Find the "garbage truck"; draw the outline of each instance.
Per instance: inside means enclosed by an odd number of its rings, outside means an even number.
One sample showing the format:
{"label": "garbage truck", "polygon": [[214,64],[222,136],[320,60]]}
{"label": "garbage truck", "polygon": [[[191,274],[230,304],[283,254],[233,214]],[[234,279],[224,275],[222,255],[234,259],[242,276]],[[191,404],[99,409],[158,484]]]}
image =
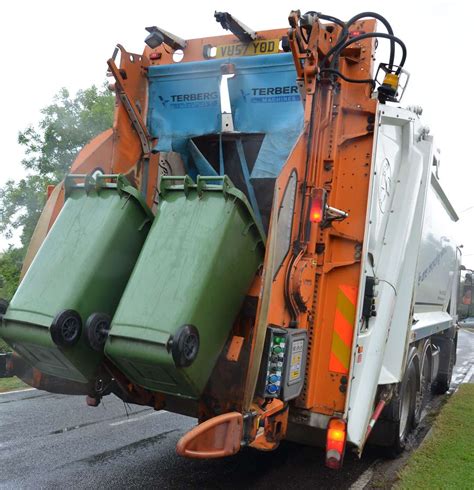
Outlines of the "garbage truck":
{"label": "garbage truck", "polygon": [[[188,458],[216,458],[235,455],[243,446],[265,451],[276,449],[283,439],[326,447],[326,466],[340,468],[347,448],[361,454],[367,442],[387,447],[392,454],[403,451],[409,433],[419,421],[430,394],[448,391],[456,355],[460,255],[452,229],[458,218],[439,182],[439,153],[418,107],[399,106],[410,76],[404,67],[408,49],[383,16],[365,11],[346,21],[318,12],[291,11],[287,28],[255,31],[226,11],[214,13],[226,34],[187,40],[156,26],[148,27],[143,54],[132,54],[119,44],[107,64],[116,103],[113,127],[96,137],[79,153],[66,180],[50,190],[24,262],[21,285],[9,304],[3,302],[0,335],[13,349],[0,363],[1,376],[17,375],[32,386],[53,392],[84,395],[90,407],[111,393],[128,402],[196,417],[198,423],[177,442],[177,453]],[[374,67],[378,43],[387,45],[387,58]]]}

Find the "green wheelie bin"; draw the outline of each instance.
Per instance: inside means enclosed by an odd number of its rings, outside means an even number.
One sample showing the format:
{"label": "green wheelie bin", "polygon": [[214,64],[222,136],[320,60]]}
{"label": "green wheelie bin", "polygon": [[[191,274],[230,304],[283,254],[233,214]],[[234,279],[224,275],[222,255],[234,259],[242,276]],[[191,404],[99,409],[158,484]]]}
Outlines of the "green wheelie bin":
{"label": "green wheelie bin", "polygon": [[160,188],[160,200],[153,225],[114,317],[105,348],[106,356],[135,383],[151,390],[194,399],[201,395],[227,339],[236,317],[264,256],[264,239],[245,196],[235,188],[227,177],[198,177],[196,185],[188,176],[181,177],[182,183],[176,184],[177,177],[163,177]]}
{"label": "green wheelie bin", "polygon": [[103,348],[112,318],[151,226],[153,216],[140,194],[123,176],[99,175],[95,178],[83,175],[69,175],[64,183],[66,199],[63,207],[26,274],[3,317],[0,334],[11,347],[30,364],[46,374],[83,383],[93,381],[103,357]]}

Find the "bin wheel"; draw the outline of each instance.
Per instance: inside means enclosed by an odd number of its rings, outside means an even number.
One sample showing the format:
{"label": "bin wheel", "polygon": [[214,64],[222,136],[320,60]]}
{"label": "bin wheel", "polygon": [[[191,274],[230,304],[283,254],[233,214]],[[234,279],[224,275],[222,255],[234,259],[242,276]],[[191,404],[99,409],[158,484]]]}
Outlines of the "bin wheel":
{"label": "bin wheel", "polygon": [[97,352],[102,352],[110,330],[111,322],[110,316],[103,313],[92,313],[87,319],[85,327],[87,340],[90,347]]}
{"label": "bin wheel", "polygon": [[50,334],[52,339],[55,344],[61,347],[69,347],[75,345],[78,341],[81,335],[82,327],[82,321],[80,316],[75,310],[64,310],[57,314],[50,328]]}
{"label": "bin wheel", "polygon": [[199,337],[199,333],[196,327],[192,325],[184,325],[179,328],[172,340],[172,347],[171,345],[172,356],[175,363],[176,367],[187,367],[191,365],[197,356],[199,349],[200,342]]}

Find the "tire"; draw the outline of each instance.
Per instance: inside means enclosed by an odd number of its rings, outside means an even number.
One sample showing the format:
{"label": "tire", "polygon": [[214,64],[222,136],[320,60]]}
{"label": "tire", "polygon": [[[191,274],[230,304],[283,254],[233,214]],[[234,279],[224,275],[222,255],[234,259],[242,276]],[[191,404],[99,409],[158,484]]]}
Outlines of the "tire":
{"label": "tire", "polygon": [[437,342],[441,350],[440,356],[441,355],[439,371],[435,380],[432,385],[432,393],[438,395],[446,393],[450,387],[456,356],[456,352],[457,336],[452,339],[448,338],[444,339],[439,339]]}
{"label": "tire", "polygon": [[200,344],[199,333],[196,327],[192,325],[184,325],[178,329],[175,336],[173,336],[171,344],[171,352],[175,364],[177,368],[189,367],[194,361],[198,354]]}
{"label": "tire", "polygon": [[391,434],[390,438],[392,442],[388,448],[388,455],[391,457],[396,457],[402,453],[406,448],[408,436],[414,425],[416,395],[417,387],[417,370],[412,357],[411,361],[405,372],[404,377],[399,387],[399,394],[394,398],[390,404],[392,414],[392,418],[390,430]]}
{"label": "tire", "polygon": [[103,352],[104,348],[110,329],[111,323],[111,319],[109,315],[102,313],[92,313],[88,318],[85,325],[86,337],[87,342],[92,349],[97,352]]}
{"label": "tire", "polygon": [[82,330],[82,321],[80,315],[74,310],[63,310],[57,314],[50,328],[50,334],[53,341],[58,347],[71,347],[79,341]]}
{"label": "tire", "polygon": [[422,414],[425,407],[429,399],[431,383],[431,364],[430,347],[424,352],[421,368],[419,390],[417,390],[416,395],[416,399],[414,415],[414,425],[417,426],[421,420]]}

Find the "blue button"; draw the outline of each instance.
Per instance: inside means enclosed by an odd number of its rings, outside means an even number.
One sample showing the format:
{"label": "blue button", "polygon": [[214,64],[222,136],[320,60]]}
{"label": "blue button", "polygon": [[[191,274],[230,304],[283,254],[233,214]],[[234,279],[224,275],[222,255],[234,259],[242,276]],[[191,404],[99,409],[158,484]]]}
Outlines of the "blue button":
{"label": "blue button", "polygon": [[266,389],[268,393],[273,394],[277,393],[279,388],[278,387],[277,385],[271,384],[269,385],[268,385]]}
{"label": "blue button", "polygon": [[275,383],[279,381],[281,379],[280,376],[279,376],[275,374],[269,376],[268,381],[271,383]]}

